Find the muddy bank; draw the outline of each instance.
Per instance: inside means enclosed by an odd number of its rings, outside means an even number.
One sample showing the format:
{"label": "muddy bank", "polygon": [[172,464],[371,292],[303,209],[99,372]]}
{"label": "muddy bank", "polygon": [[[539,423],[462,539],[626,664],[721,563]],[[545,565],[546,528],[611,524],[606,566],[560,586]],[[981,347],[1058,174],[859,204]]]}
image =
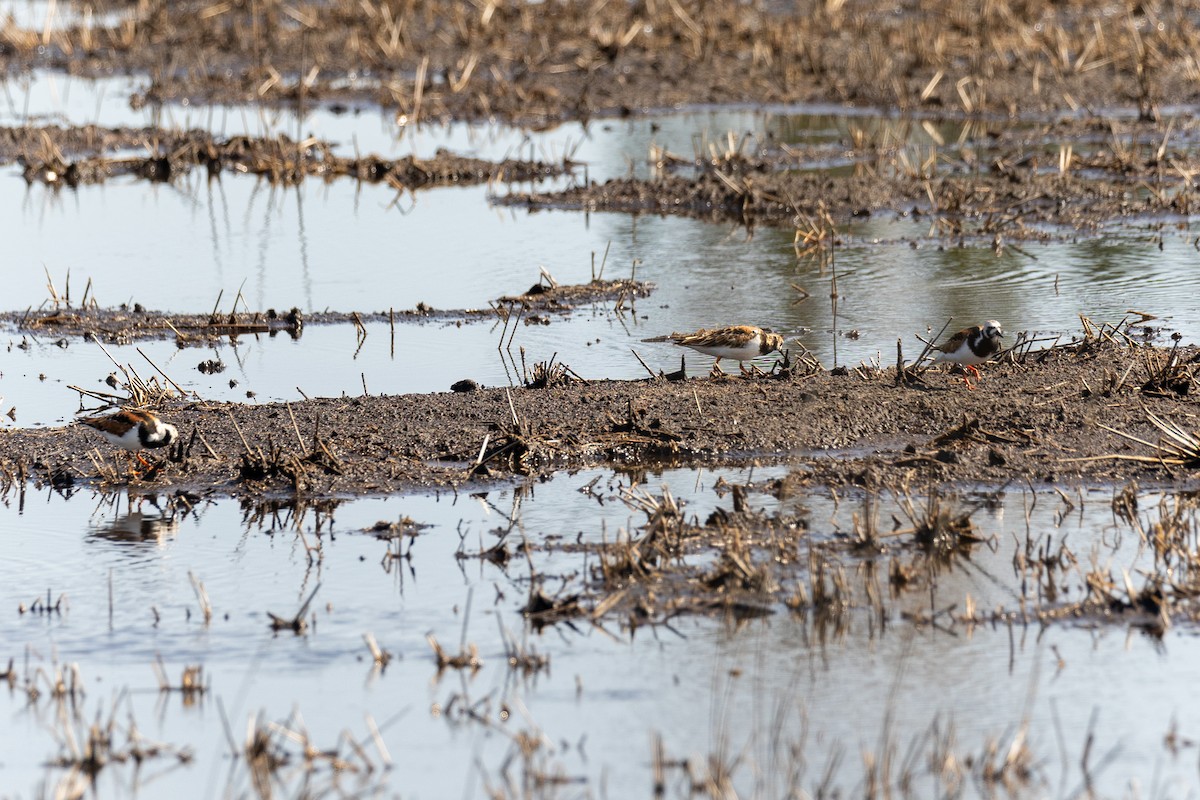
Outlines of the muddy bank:
{"label": "muddy bank", "polygon": [[0,65],[9,73],[46,66],[79,74],[144,73],[152,80],[139,102],[188,99],[222,102],[345,103],[361,97],[395,108],[401,119],[501,117],[535,123],[701,103],[828,101],[963,115],[1060,111],[1074,113],[1117,104],[1153,119],[1162,103],[1196,103],[1200,96],[1192,71],[1200,30],[1189,8],[1131,4],[1097,15],[1090,5],[1039,0],[1019,3],[878,2],[714,4],[691,0],[594,4],[589,2],[514,3],[341,1],[316,3],[115,2],[89,2],[96,14],[51,21],[32,31],[9,26],[0,31]]}
{"label": "muddy bank", "polygon": [[551,315],[565,315],[582,306],[600,302],[622,304],[651,295],[655,284],[631,279],[604,280],[597,279],[585,284],[559,285],[548,273],[522,293],[498,297],[485,309],[437,309],[420,302],[416,308],[365,312],[323,312],[306,314],[297,309],[281,311],[270,309],[260,312],[214,311],[208,314],[170,314],[147,310],[139,304],[112,309],[88,308],[86,292],[78,307],[62,306],[51,311],[0,312],[0,326],[37,336],[64,337],[93,336],[105,342],[125,343],[136,340],[174,338],[180,346],[205,344],[216,338],[259,334],[276,335],[283,332],[295,339],[301,338],[305,324],[349,324],[361,327],[366,323],[458,323],[485,320],[506,324],[550,324]]}
{"label": "muddy bank", "polygon": [[[990,366],[977,390],[968,391],[959,377],[929,370],[914,385],[895,385],[894,369],[817,371],[795,368],[756,378],[582,382],[562,368],[545,369],[533,388],[493,389],[441,394],[329,399],[259,406],[190,404],[162,409],[179,428],[187,445],[145,476],[148,487],[234,494],[276,492],[323,496],[456,486],[589,465],[745,464],[764,459],[796,464],[791,485],[848,486],[1103,482],[1137,480],[1190,483],[1200,452],[1160,459],[1154,445],[1169,438],[1150,416],[1191,431],[1198,350],[1118,345],[1090,339],[1081,344]],[[7,431],[0,438],[7,478],[28,474],[64,487],[82,482],[124,481],[125,463],[81,427]]]}
{"label": "muddy bank", "polygon": [[494,198],[495,203],[527,207],[681,215],[708,220],[795,226],[803,235],[818,234],[826,222],[841,225],[879,213],[926,219],[938,237],[984,236],[1001,239],[1040,240],[1070,237],[1079,231],[1092,232],[1111,222],[1174,220],[1193,213],[1198,205],[1188,175],[1200,167],[1189,147],[1154,150],[1087,143],[1088,129],[1075,126],[1059,135],[1048,133],[1034,146],[1059,148],[1060,158],[1028,152],[1025,145],[940,148],[938,159],[916,165],[907,148],[848,146],[837,155],[849,165],[831,170],[827,150],[802,155],[774,150],[769,143],[751,143],[747,149],[711,157],[659,162],[657,174],[647,178],[623,177],[549,192],[525,191]]}
{"label": "muddy bank", "polygon": [[[807,235],[816,220],[840,225],[879,213],[928,219],[932,234],[945,238],[976,236],[1020,240],[1065,238],[1119,221],[1177,220],[1196,212],[1197,202],[1189,177],[1200,170],[1195,144],[1200,140],[1200,125],[1190,120],[1140,125],[1098,119],[1000,128],[980,121],[962,128],[972,136],[925,151],[906,145],[915,122],[878,122],[879,130],[852,125],[840,142],[794,146],[769,136],[760,141],[730,136],[688,156],[653,149],[648,155],[651,177],[623,177],[551,190],[496,191],[490,201],[518,207],[683,215],[714,221],[794,226]],[[494,162],[439,150],[432,158],[385,159],[374,154],[352,158],[335,155],[329,142],[249,137],[220,138],[200,131],[48,127],[0,128],[0,163],[19,162],[26,182],[73,187],[122,175],[166,183],[201,168],[209,175],[249,174],[279,185],[294,185],[309,177],[383,183],[398,191],[477,184],[530,183],[576,173],[578,165],[567,158],[555,163],[512,159]]]}
{"label": "muddy bank", "polygon": [[[0,164],[19,162],[26,182],[70,186],[101,183],[115,176],[133,176],[152,181],[168,182],[202,167],[210,177],[224,172],[255,175],[274,184],[294,185],[311,176],[332,180],[345,177],[370,183],[385,183],[397,190],[414,190],[442,186],[543,180],[568,173],[574,166],[567,158],[557,163],[511,159],[495,162],[463,156],[440,150],[431,158],[386,159],[373,154],[352,158],[335,155],[332,143],[310,139],[299,143],[282,134],[270,138],[245,136],[219,137],[207,132],[149,129],[44,126],[38,127],[0,128]],[[128,155],[130,149],[146,155]]]}

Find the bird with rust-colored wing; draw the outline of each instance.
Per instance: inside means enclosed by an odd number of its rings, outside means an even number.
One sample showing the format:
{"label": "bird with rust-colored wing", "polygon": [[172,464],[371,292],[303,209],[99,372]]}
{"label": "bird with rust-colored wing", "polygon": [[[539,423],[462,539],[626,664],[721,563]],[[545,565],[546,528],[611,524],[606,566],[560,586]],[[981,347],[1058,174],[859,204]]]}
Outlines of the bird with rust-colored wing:
{"label": "bird with rust-colored wing", "polygon": [[[78,418],[78,423],[96,430],[109,443],[132,454],[140,450],[167,447],[179,438],[178,429],[173,425],[164,422],[153,412],[135,409],[123,409],[111,414]],[[146,466],[150,465],[139,454],[138,459]]]}
{"label": "bird with rust-colored wing", "polygon": [[[981,325],[976,325],[962,330],[953,335],[948,341],[933,347],[935,360],[955,363],[972,372],[978,381],[980,374],[977,365],[983,364],[1002,350],[1001,340],[1004,335],[1000,321],[988,320]],[[969,389],[975,388],[967,377],[963,378]]]}

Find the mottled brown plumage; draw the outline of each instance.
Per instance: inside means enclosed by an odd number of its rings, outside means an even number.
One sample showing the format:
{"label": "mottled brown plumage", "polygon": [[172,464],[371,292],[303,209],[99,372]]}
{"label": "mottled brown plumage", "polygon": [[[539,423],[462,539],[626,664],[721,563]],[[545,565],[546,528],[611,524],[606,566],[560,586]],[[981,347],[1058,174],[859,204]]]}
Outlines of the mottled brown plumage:
{"label": "mottled brown plumage", "polygon": [[782,335],[754,326],[729,326],[715,329],[703,329],[689,334],[673,333],[669,337],[675,344],[688,347],[704,354],[715,356],[714,371],[722,358],[734,359],[741,363],[777,350],[782,346],[784,340]]}

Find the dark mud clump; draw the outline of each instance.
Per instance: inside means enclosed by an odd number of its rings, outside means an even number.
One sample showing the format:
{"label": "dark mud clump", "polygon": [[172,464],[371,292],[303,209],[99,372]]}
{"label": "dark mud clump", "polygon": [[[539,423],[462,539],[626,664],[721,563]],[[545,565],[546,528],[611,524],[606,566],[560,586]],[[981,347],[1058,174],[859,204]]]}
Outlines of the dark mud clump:
{"label": "dark mud clump", "polygon": [[[481,389],[466,393],[327,399],[249,407],[195,402],[162,410],[180,429],[187,447],[163,462],[148,482],[159,488],[232,494],[278,492],[325,496],[455,486],[590,465],[744,464],[764,460],[795,464],[793,486],[872,486],[900,482],[911,486],[1033,484],[1122,481],[1191,482],[1200,454],[1178,446],[1178,440],[1195,410],[1195,377],[1200,351],[1121,345],[1089,338],[1073,345],[988,367],[978,390],[968,391],[959,377],[930,370],[914,385],[896,383],[894,369],[781,372],[768,377],[663,381],[548,381],[539,389]],[[12,430],[3,434],[4,470],[22,470],[56,484],[116,479],[87,456],[99,444],[85,429]]]}

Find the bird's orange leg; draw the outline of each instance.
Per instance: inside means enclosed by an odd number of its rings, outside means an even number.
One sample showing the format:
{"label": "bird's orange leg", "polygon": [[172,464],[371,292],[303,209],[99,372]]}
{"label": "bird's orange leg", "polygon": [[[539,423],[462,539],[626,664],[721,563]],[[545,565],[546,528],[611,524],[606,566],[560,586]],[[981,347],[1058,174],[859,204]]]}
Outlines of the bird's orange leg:
{"label": "bird's orange leg", "polygon": [[721,358],[717,356],[710,372],[710,376],[716,378],[721,378],[725,377],[725,373],[720,369],[719,365]]}
{"label": "bird's orange leg", "polygon": [[134,465],[133,461],[134,453],[124,449],[124,453],[126,457],[128,474],[136,478],[140,478],[140,474]]}

